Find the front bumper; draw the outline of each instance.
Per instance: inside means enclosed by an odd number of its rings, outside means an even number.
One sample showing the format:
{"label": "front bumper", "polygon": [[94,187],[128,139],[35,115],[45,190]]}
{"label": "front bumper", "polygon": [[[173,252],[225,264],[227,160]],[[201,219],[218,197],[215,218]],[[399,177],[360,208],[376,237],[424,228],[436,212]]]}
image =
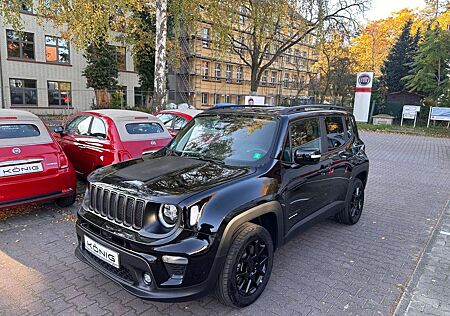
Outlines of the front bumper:
{"label": "front bumper", "polygon": [[[225,258],[215,257],[215,251],[202,249],[193,249],[187,246],[185,253],[171,251],[171,245],[148,247],[148,251],[142,252],[133,251],[118,245],[103,237],[101,229],[99,234],[90,229],[89,225],[85,225],[79,220],[76,226],[77,235],[79,243],[74,253],[78,258],[123,287],[127,291],[138,297],[149,300],[173,302],[187,301],[201,297],[209,293],[215,285],[219,269],[223,264]],[[118,253],[120,260],[120,268],[116,268],[93,255],[84,248],[84,235],[98,243]],[[163,262],[162,257],[166,255],[180,256],[189,259],[185,267],[174,266]],[[152,283],[144,282],[144,273],[151,274]],[[201,255],[192,255],[200,250]],[[210,270],[206,265],[210,261]]]}

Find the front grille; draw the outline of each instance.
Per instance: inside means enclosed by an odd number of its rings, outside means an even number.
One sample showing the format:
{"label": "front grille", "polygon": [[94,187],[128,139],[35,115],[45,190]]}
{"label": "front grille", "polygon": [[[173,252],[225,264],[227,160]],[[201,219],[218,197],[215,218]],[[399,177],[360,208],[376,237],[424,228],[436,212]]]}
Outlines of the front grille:
{"label": "front grille", "polygon": [[123,267],[117,268],[105,262],[94,255],[87,251],[84,252],[89,256],[89,258],[92,260],[98,265],[112,273],[120,278],[125,281],[132,283],[134,283],[134,280],[132,275],[129,270]]}
{"label": "front grille", "polygon": [[123,225],[138,230],[142,228],[144,223],[145,210],[148,205],[155,207],[156,203],[151,203],[113,190],[96,185],[91,184],[90,189],[90,209],[97,214]]}

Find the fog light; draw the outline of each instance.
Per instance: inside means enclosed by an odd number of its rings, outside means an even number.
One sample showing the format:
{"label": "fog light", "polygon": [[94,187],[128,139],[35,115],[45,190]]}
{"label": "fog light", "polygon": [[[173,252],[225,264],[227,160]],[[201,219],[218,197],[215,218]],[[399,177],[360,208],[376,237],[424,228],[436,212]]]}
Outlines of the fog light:
{"label": "fog light", "polygon": [[152,283],[152,279],[150,274],[146,272],[145,272],[143,277],[144,281],[144,282],[146,285],[150,285]]}

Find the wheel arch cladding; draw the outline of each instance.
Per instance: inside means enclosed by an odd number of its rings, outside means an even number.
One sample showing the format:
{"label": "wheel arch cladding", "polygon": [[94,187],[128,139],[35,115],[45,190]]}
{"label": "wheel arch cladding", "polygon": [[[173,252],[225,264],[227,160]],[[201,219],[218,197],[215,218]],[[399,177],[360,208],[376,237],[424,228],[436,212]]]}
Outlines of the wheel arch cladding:
{"label": "wheel arch cladding", "polygon": [[251,222],[262,226],[268,230],[274,242],[274,249],[283,243],[283,214],[281,204],[277,201],[272,201],[257,206],[247,210],[236,216],[228,223],[223,232],[219,247],[219,255],[224,257],[227,253],[232,240],[233,235],[242,224],[247,222]]}
{"label": "wheel arch cladding", "polygon": [[364,186],[365,187],[366,187],[368,175],[368,172],[366,171],[362,171],[360,172],[354,177],[360,179],[362,182]]}

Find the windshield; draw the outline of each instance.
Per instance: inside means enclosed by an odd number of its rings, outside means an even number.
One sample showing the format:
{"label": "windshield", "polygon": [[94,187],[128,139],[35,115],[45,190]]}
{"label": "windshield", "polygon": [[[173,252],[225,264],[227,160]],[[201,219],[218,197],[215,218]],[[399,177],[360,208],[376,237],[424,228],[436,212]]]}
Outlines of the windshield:
{"label": "windshield", "polygon": [[183,156],[197,157],[200,159],[210,159],[230,164],[247,165],[252,164],[262,159],[269,153],[276,131],[277,124],[275,120],[269,118],[240,116],[227,114],[197,117],[188,125],[185,130],[175,138],[170,147],[174,153]]}

